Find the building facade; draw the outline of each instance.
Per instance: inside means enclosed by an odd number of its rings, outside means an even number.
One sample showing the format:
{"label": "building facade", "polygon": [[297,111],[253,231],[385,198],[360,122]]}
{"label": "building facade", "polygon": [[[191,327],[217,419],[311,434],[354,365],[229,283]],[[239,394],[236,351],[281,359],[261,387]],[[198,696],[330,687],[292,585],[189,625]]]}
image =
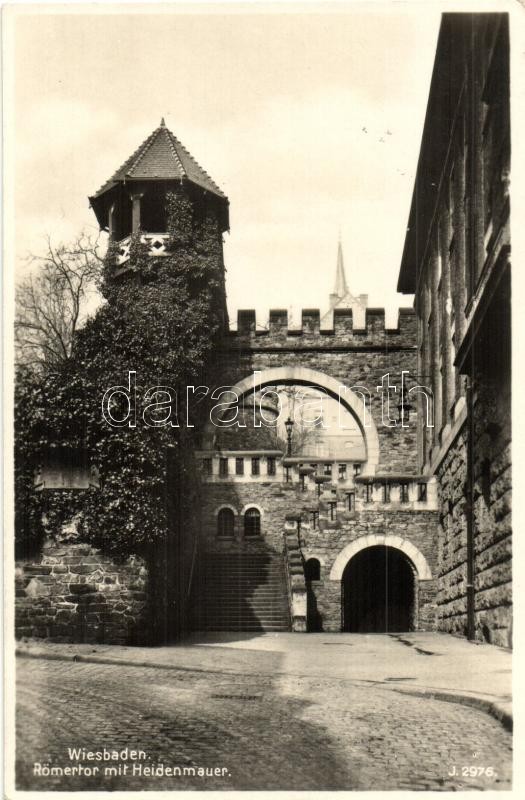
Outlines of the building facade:
{"label": "building facade", "polygon": [[509,172],[510,168],[509,33],[506,14],[444,14],[441,27],[398,286],[400,292],[414,293],[418,328],[418,376],[433,387],[433,427],[424,426],[418,415],[419,467],[424,475],[437,477],[439,502],[438,579],[438,617],[440,629],[507,646],[511,644],[511,409]]}

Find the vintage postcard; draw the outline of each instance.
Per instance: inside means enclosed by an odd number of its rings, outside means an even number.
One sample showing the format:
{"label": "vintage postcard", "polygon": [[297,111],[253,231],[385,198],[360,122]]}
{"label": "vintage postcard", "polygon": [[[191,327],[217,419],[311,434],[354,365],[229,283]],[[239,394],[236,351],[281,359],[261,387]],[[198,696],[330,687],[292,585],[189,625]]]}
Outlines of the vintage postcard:
{"label": "vintage postcard", "polygon": [[3,8],[5,405],[5,797],[70,795],[283,792],[312,798],[316,793],[514,791],[512,657],[518,627],[513,615],[511,493],[519,453],[512,449],[512,364],[521,348],[511,320],[511,263],[524,207],[519,197],[525,36],[523,6],[502,2],[466,4],[404,2],[4,4]]}

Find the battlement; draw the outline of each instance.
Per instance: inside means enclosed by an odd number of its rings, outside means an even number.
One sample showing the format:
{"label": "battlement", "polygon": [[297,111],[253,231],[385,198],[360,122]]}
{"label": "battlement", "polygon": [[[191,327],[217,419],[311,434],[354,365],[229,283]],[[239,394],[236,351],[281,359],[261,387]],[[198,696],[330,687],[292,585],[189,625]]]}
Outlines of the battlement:
{"label": "battlement", "polygon": [[416,344],[416,318],[413,308],[400,308],[398,312],[398,323],[396,328],[385,328],[385,308],[367,308],[365,318],[365,327],[354,327],[352,310],[335,308],[332,313],[332,323],[330,327],[321,327],[321,314],[319,309],[303,309],[301,313],[301,327],[288,327],[288,311],[284,309],[271,309],[265,327],[257,326],[256,311],[252,309],[238,310],[237,329],[229,332],[230,339],[242,342],[258,343],[262,346],[270,343],[283,345],[287,344],[300,346],[300,343],[311,346],[314,342],[325,343],[332,337],[330,346],[337,345],[361,346],[382,345],[386,342],[411,347]]}

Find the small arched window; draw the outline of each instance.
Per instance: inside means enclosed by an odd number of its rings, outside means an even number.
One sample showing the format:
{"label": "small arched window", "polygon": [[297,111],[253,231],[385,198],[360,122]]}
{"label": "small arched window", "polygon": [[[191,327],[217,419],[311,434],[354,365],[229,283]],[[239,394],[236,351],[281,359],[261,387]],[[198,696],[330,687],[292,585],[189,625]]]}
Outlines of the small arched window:
{"label": "small arched window", "polygon": [[233,538],[234,534],[234,512],[228,508],[223,508],[218,512],[217,523],[217,534],[219,538]]}
{"label": "small arched window", "polygon": [[256,508],[250,508],[245,512],[244,519],[244,533],[245,537],[252,537],[259,536],[261,531],[261,519],[259,510]]}
{"label": "small arched window", "polygon": [[321,566],[319,560],[315,558],[310,558],[305,562],[304,569],[305,581],[319,581],[320,579]]}

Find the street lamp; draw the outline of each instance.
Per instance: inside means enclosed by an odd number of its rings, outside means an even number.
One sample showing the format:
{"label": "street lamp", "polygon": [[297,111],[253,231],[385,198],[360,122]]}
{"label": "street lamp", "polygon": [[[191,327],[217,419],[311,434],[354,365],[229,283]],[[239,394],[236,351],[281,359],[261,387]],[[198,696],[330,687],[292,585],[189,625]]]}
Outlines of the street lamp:
{"label": "street lamp", "polygon": [[400,401],[397,406],[398,416],[398,422],[404,425],[405,418],[408,423],[410,416],[410,412],[414,410],[414,406],[408,401],[407,394],[403,387],[401,391]]}
{"label": "street lamp", "polygon": [[292,453],[292,434],[294,423],[290,416],[285,422],[285,426],[287,435],[287,457],[291,457]]}

